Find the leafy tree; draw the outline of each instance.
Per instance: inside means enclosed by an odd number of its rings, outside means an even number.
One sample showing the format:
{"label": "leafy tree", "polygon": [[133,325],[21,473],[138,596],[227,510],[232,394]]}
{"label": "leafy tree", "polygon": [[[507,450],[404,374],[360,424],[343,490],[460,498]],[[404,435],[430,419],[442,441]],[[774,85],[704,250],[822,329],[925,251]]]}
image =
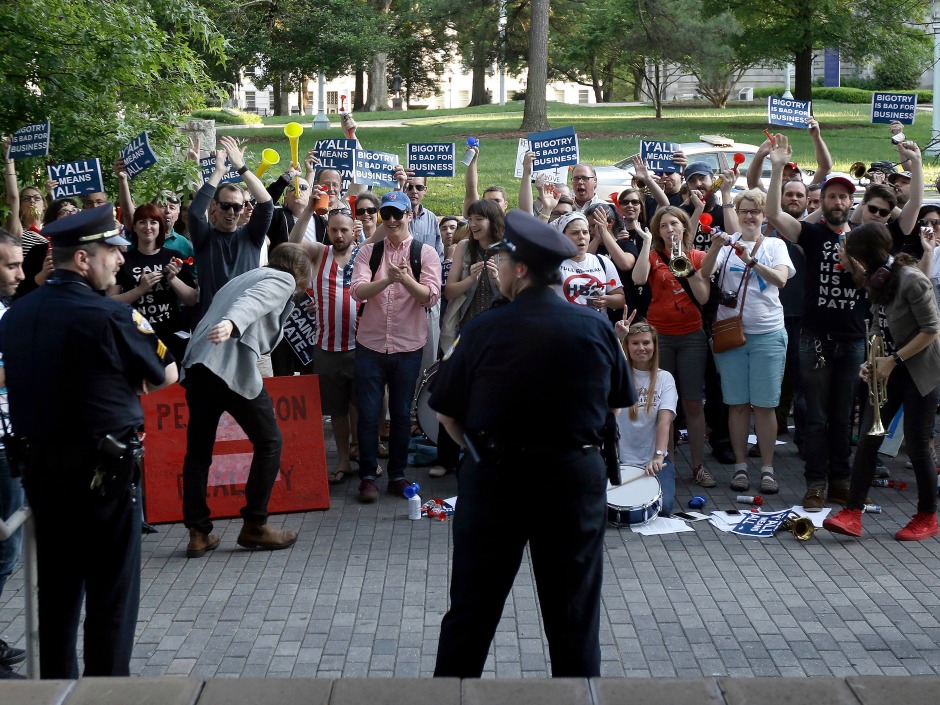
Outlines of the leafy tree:
{"label": "leafy tree", "polygon": [[[146,128],[158,153],[169,159],[179,139],[176,128],[181,113],[202,105],[204,96],[214,89],[201,56],[225,57],[224,39],[203,9],[192,0],[20,0],[14,3],[0,3],[0,21],[5,49],[0,54],[0,132],[8,133],[27,123],[52,120],[51,158],[62,161],[99,156],[105,169],[130,138]],[[45,169],[39,158],[20,165],[20,175],[38,179]]]}
{"label": "leafy tree", "polygon": [[523,123],[520,129],[529,132],[543,131],[549,129],[546,98],[548,54],[549,18],[549,0],[531,0],[530,32],[528,73]]}
{"label": "leafy tree", "polygon": [[908,32],[902,27],[889,45],[883,47],[875,64],[874,80],[878,90],[913,90],[918,88],[921,75],[931,64],[932,56],[932,47],[929,37],[921,32]]}
{"label": "leafy tree", "polygon": [[405,101],[410,105],[413,100],[424,98],[437,93],[439,80],[445,70],[445,65],[449,58],[449,48],[453,42],[439,27],[420,12],[415,12],[414,3],[409,0],[405,0],[402,7],[395,12],[388,33],[396,39],[388,54],[387,73],[389,78],[397,74],[401,76]]}

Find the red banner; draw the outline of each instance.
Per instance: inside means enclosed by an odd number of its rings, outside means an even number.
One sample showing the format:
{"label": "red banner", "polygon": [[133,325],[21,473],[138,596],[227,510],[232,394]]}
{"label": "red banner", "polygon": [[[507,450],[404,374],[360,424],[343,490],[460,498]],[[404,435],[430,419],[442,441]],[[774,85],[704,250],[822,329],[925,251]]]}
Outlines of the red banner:
{"label": "red banner", "polygon": [[[329,492],[318,379],[316,375],[267,378],[263,381],[270,396],[283,440],[280,469],[268,507],[271,514],[330,509]],[[189,415],[184,389],[176,384],[167,388],[141,397],[145,414],[145,467],[144,471],[145,515],[151,523],[182,522],[182,470],[186,447],[186,432]],[[227,412],[220,420],[208,483],[208,502],[213,518],[238,517],[244,504],[244,489],[252,457],[252,445],[239,425]]]}

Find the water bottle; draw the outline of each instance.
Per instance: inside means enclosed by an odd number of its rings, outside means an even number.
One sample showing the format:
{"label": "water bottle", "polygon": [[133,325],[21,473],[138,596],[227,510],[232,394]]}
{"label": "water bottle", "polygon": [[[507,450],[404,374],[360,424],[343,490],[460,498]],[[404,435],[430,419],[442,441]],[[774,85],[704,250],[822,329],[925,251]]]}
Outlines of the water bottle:
{"label": "water bottle", "polygon": [[474,137],[469,137],[466,142],[468,147],[461,161],[464,166],[469,166],[472,162],[475,156],[475,151],[470,147],[475,147],[479,148],[479,140]]}
{"label": "water bottle", "polygon": [[421,486],[417,483],[413,483],[404,489],[403,494],[408,500],[408,518],[411,520],[421,520],[421,507],[422,505],[421,498],[418,494]]}

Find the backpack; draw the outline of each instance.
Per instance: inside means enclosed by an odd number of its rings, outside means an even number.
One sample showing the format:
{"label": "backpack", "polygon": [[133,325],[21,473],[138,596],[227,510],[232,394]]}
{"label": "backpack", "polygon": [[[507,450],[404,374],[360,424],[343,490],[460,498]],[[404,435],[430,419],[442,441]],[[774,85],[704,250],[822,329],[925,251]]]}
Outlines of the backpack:
{"label": "backpack", "polygon": [[[410,247],[409,258],[412,274],[416,281],[420,281],[420,277],[422,269],[421,257],[422,243],[413,238]],[[373,281],[384,254],[384,249],[385,240],[374,243],[369,262],[371,277],[370,281]],[[358,316],[361,317],[367,302],[364,302],[359,305]]]}

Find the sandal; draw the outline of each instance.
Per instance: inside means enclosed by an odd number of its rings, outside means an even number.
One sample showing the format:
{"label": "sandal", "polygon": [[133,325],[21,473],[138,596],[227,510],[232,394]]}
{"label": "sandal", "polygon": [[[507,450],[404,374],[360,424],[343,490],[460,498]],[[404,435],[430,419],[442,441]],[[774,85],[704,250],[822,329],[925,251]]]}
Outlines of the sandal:
{"label": "sandal", "polygon": [[332,485],[344,483],[349,477],[351,477],[357,473],[350,471],[338,470],[330,475],[328,479],[328,483]]}

